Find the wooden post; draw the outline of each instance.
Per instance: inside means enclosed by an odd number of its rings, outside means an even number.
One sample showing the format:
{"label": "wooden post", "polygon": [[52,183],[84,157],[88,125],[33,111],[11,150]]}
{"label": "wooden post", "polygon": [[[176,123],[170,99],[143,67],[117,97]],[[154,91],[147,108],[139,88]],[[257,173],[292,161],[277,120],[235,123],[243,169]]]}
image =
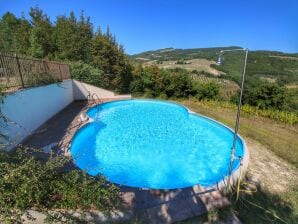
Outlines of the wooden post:
{"label": "wooden post", "polygon": [[18,55],[16,54],[15,56],[17,64],[18,70],[20,77],[23,89],[25,87],[22,74],[19,61]]}

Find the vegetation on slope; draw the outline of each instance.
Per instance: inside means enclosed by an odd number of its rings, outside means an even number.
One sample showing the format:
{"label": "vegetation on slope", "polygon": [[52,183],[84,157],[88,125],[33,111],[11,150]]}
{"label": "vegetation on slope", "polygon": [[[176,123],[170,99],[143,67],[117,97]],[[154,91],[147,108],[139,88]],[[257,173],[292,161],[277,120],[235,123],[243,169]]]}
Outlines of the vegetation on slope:
{"label": "vegetation on slope", "polygon": [[[297,54],[288,54],[280,52],[270,51],[249,51],[247,71],[247,76],[252,78],[265,77],[270,77],[276,79],[279,84],[294,83],[298,83],[298,58]],[[170,61],[171,60],[175,61],[188,60],[197,58],[201,58],[216,61],[219,53],[222,50],[234,49],[242,47],[233,47],[201,48],[189,49],[177,49],[171,48],[145,52],[133,55],[130,58],[137,62],[144,62],[148,63],[148,60]],[[223,61],[222,65],[212,65],[210,66],[224,72],[229,76],[233,77],[237,81],[239,81],[239,76],[241,75],[244,56],[243,52],[226,52],[223,56]]]}
{"label": "vegetation on slope", "polygon": [[[286,88],[285,84],[292,84],[291,86],[298,82],[298,59],[297,54],[287,54],[279,52],[265,51],[249,51],[248,62],[245,84],[245,89],[243,97],[243,103],[258,107],[262,109],[266,109],[289,110],[297,113],[298,101],[298,96],[296,90]],[[187,60],[195,58],[200,58],[216,60],[219,52],[224,49],[234,49],[240,47],[229,47],[227,48],[181,49],[174,49],[172,48],[146,52],[131,56],[134,60],[148,64],[148,59],[161,61],[166,60]],[[242,73],[244,58],[243,52],[226,52],[223,56],[223,61],[222,65],[210,64],[212,68],[219,70],[225,73],[225,75],[218,76],[227,80],[232,80],[239,84],[240,84],[240,77]],[[232,102],[236,102],[237,94],[231,98]],[[195,73],[204,73],[201,71],[192,71],[191,75]],[[175,63],[171,67],[176,68]],[[200,76],[201,74],[196,74]]]}
{"label": "vegetation on slope", "polygon": [[187,60],[195,58],[202,58],[209,59],[209,60],[213,59],[220,50],[229,49],[231,49],[240,48],[235,46],[236,47],[225,47],[221,48],[217,47],[213,48],[205,48],[183,49],[179,49],[169,48],[157,50],[143,52],[138,54],[132,55],[131,58],[137,60],[142,61],[142,59],[156,60],[157,59],[163,61],[176,60],[174,61],[183,60]]}
{"label": "vegetation on slope", "polygon": [[[51,60],[67,61],[76,62],[80,61],[96,69],[101,71],[98,75],[103,75],[107,88],[123,93],[128,93],[131,79],[131,66],[124,52],[123,46],[118,44],[114,36],[110,32],[108,28],[104,34],[99,27],[95,33],[89,17],[85,17],[83,12],[78,20],[72,11],[69,16],[58,16],[54,24],[50,19],[40,8],[36,7],[31,9],[29,13],[30,19],[24,17],[18,18],[10,12],[5,13],[0,20],[0,51],[4,51],[9,52],[13,51],[22,54],[38,58],[47,58]],[[81,81],[90,81],[89,77],[88,79],[81,79]]]}
{"label": "vegetation on slope", "polygon": [[192,78],[189,76],[187,71],[182,69],[160,69],[156,66],[152,66],[150,67],[138,67],[133,73],[133,81],[131,85],[131,89],[133,94],[138,96],[143,95],[150,98],[154,97],[158,97],[163,99],[172,98],[187,98],[191,96],[195,96],[199,99],[216,99],[219,95],[219,87],[215,82],[207,83],[206,84],[193,82]]}

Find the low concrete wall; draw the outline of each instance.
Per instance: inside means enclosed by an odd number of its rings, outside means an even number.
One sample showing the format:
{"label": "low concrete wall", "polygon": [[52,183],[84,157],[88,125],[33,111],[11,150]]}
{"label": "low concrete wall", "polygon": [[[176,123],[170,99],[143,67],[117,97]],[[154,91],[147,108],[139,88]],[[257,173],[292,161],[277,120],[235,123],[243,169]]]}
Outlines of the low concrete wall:
{"label": "low concrete wall", "polygon": [[5,149],[9,150],[19,143],[47,120],[64,108],[74,100],[72,80],[67,80],[60,83],[37,87],[17,91],[6,96],[2,105],[1,106],[1,111],[9,120],[5,124],[1,119],[0,132],[5,134],[10,139],[8,140],[2,139],[1,145],[2,144],[6,145]]}
{"label": "low concrete wall", "polygon": [[87,97],[90,92],[91,95],[95,93],[96,94],[102,99],[107,99],[111,100],[116,99],[130,99],[131,97],[131,95],[116,95],[114,92],[97,87],[75,80],[73,80],[73,90],[74,100],[87,100]]}
{"label": "low concrete wall", "polygon": [[3,104],[0,104],[3,115],[9,119],[6,123],[0,118],[0,133],[2,133],[9,138],[8,139],[0,138],[0,145],[9,150],[11,149],[21,142],[29,135],[50,118],[75,100],[86,100],[89,93],[91,94],[96,93],[100,99],[105,100],[130,99],[132,95],[117,95],[113,92],[74,80],[66,80],[60,83],[25,89],[7,95],[4,100]]}
{"label": "low concrete wall", "polygon": [[77,81],[78,80],[73,80],[73,91],[74,99],[77,100],[83,100],[87,99],[87,97],[90,91],[90,94],[96,93],[100,98],[111,98],[115,96],[115,93],[111,91],[106,90],[98,87],[92,86],[92,85]]}

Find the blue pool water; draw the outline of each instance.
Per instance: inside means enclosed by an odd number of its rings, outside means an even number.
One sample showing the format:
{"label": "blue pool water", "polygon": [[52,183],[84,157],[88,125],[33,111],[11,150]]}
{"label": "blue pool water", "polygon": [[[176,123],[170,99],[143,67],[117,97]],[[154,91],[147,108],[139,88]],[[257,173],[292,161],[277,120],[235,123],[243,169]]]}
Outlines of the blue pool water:
{"label": "blue pool water", "polygon": [[[71,154],[77,166],[92,175],[103,174],[109,181],[119,184],[136,187],[159,189],[170,189],[186,187],[198,184],[207,187],[215,184],[223,179],[228,173],[233,134],[229,129],[217,122],[201,116],[189,113],[186,108],[177,104],[151,100],[125,100],[101,104],[91,109],[86,113],[95,120],[81,128],[74,136],[71,146]],[[244,151],[242,140],[237,138],[236,155],[243,157]],[[233,162],[233,171],[239,167],[239,160]]]}

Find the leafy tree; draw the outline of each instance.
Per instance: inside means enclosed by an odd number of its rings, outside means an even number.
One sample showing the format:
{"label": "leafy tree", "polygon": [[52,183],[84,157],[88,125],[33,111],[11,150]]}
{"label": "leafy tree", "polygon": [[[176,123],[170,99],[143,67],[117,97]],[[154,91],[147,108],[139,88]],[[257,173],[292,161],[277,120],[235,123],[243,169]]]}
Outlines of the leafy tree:
{"label": "leafy tree", "polygon": [[[257,80],[250,78],[248,78],[244,87],[243,97],[242,100],[242,104],[246,104],[257,107],[261,109],[271,109],[284,110],[288,110],[292,100],[292,96],[289,90],[284,86],[280,86],[275,83],[271,83],[264,81]],[[238,101],[239,92],[231,98],[231,101],[237,103]]]}
{"label": "leafy tree", "polygon": [[262,84],[257,86],[252,90],[252,89],[248,90],[246,87],[245,91],[246,91],[243,97],[243,103],[249,104],[255,106],[256,106],[262,109],[275,108],[275,109],[284,110],[288,108],[288,105],[290,101],[290,96],[286,87],[279,86],[277,85],[278,84],[266,82]]}

